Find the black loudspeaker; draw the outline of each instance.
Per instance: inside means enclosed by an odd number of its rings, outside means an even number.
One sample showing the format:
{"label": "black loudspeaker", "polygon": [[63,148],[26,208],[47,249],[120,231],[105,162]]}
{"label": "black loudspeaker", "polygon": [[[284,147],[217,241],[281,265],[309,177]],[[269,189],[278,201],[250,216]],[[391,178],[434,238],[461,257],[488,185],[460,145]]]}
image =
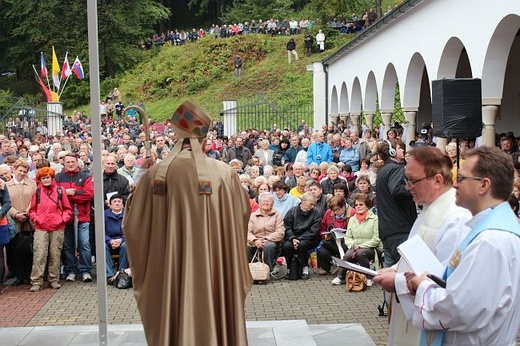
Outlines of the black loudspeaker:
{"label": "black loudspeaker", "polygon": [[432,115],[434,135],[441,137],[456,138],[473,138],[481,136],[482,132],[482,104],[481,79],[475,79],[461,78],[459,79],[444,79],[432,81]]}

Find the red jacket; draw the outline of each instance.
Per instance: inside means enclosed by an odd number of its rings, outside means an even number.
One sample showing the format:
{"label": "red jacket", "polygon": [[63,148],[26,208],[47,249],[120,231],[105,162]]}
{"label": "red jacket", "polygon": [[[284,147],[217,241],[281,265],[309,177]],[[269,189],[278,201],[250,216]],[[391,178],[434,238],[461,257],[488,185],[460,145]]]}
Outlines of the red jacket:
{"label": "red jacket", "polygon": [[81,171],[70,172],[65,170],[63,170],[55,176],[55,180],[64,190],[64,195],[66,189],[75,188],[77,193],[74,195],[67,196],[72,208],[76,203],[79,213],[78,219],[79,223],[90,222],[90,212],[91,204],[94,194],[94,188],[92,178],[88,173]]}
{"label": "red jacket", "polygon": [[348,223],[350,218],[355,215],[355,209],[347,205],[346,216],[344,219],[336,219],[334,215],[332,215],[332,210],[328,209],[325,213],[321,222],[320,229],[320,236],[322,239],[325,237],[323,233],[328,231],[333,228],[338,228],[347,229]]}
{"label": "red jacket", "polygon": [[[49,187],[45,187],[38,183],[38,185],[32,196],[31,205],[29,213],[29,217],[33,221],[36,230],[47,231],[63,230],[67,222],[72,219],[72,208],[64,190],[60,201],[58,197],[58,191],[57,184],[54,180]],[[40,189],[39,203],[37,200],[38,189]]]}

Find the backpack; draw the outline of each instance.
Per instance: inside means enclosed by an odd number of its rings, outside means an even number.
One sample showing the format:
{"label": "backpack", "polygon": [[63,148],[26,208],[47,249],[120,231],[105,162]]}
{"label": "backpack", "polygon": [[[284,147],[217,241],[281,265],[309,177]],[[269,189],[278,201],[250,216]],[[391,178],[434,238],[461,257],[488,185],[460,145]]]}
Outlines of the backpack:
{"label": "backpack", "polygon": [[[36,201],[38,205],[40,203],[41,189],[40,187],[37,187],[36,192]],[[58,197],[58,201],[61,201],[62,199],[62,188],[59,184],[57,187]]]}

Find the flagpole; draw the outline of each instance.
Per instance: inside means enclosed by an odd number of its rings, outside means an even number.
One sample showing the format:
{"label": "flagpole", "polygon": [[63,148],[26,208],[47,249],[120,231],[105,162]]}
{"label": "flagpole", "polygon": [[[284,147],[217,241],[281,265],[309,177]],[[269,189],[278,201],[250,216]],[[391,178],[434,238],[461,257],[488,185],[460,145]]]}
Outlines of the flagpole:
{"label": "flagpole", "polygon": [[61,88],[61,92],[59,94],[58,99],[60,99],[63,92],[68,81],[70,77],[70,75],[68,76],[67,77],[62,87]]}
{"label": "flagpole", "polygon": [[102,192],[95,194],[94,198],[95,214],[101,217],[95,217],[96,251],[96,262],[99,264],[96,266],[98,297],[98,324],[99,334],[98,339],[99,345],[108,345],[108,319],[107,296],[107,285],[104,279],[106,274],[104,265],[105,261],[105,243],[103,209],[104,211],[103,186],[103,174],[101,156],[101,122],[99,110],[100,98],[99,50],[98,41],[98,19],[97,0],[87,0],[87,15],[90,77],[90,100],[94,161],[93,163],[94,167],[93,178],[95,187],[95,191]]}

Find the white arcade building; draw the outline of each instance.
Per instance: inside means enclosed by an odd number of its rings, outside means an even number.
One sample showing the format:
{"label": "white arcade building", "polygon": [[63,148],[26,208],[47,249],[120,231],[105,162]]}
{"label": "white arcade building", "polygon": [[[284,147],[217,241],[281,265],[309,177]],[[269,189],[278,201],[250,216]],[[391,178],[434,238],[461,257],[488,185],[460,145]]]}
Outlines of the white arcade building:
{"label": "white arcade building", "polygon": [[[366,125],[372,128],[375,111],[380,110],[386,130],[390,128],[396,90],[398,88],[406,122],[417,130],[417,124],[432,122],[432,81],[445,78],[480,78],[482,85],[482,99],[483,145],[495,145],[495,133],[513,131],[516,136],[520,135],[520,0],[407,0],[335,53],[312,65],[314,89],[315,127],[341,119],[355,126]],[[416,138],[413,131],[407,131],[405,144]],[[446,144],[445,140],[437,145]]]}

